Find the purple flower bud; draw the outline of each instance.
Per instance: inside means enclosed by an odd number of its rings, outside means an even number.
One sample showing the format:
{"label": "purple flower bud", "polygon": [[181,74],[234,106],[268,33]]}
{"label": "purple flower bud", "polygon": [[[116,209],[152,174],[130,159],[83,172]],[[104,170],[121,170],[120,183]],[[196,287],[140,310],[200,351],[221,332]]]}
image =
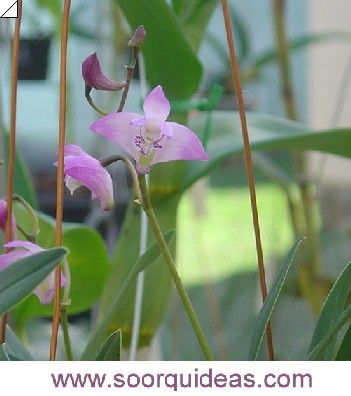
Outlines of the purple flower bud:
{"label": "purple flower bud", "polygon": [[146,32],[143,25],[140,25],[135,31],[132,37],[129,41],[128,43],[128,47],[133,48],[139,48],[142,44],[144,41],[146,37]]}
{"label": "purple flower bud", "polygon": [[82,75],[84,80],[87,87],[97,89],[95,90],[113,91],[117,91],[123,89],[126,84],[121,82],[111,80],[106,77],[103,73],[101,69],[99,61],[96,53],[93,53],[84,60],[82,64]]}

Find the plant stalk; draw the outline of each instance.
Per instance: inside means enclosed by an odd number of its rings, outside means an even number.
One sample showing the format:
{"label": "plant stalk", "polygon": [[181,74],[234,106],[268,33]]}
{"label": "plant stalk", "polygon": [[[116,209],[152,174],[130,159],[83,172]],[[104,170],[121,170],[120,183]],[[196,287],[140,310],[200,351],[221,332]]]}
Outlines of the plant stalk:
{"label": "plant stalk", "polygon": [[[257,204],[255,183],[251,153],[249,136],[246,118],[245,107],[242,92],[240,77],[240,72],[234,43],[233,34],[227,0],[221,0],[228,47],[230,55],[230,59],[233,83],[235,88],[238,104],[241,123],[242,133],[247,174],[249,186],[250,196],[252,215],[255,237],[260,286],[263,302],[267,296],[267,289],[264,262],[263,251],[261,239]],[[268,350],[270,360],[274,360],[274,354],[271,325],[269,321],[266,330]]]}
{"label": "plant stalk", "polygon": [[68,361],[72,361],[74,360],[71,343],[69,335],[68,324],[68,319],[67,310],[65,306],[61,306],[60,317],[60,321],[63,334],[64,343],[66,355]]}
{"label": "plant stalk", "polygon": [[132,49],[132,58],[130,63],[127,67],[127,73],[125,86],[123,89],[121,100],[119,106],[117,110],[117,112],[122,112],[124,108],[128,94],[130,86],[131,83],[133,78],[135,67],[137,61],[139,50],[138,48],[134,47]]}
{"label": "plant stalk", "polygon": [[[69,17],[71,0],[64,0],[63,18],[62,22],[61,35],[60,76],[60,94],[59,117],[58,159],[57,170],[56,208],[56,217],[55,240],[56,246],[62,246],[62,240],[63,205],[64,195],[64,152],[66,129],[67,101],[67,55],[68,33]],[[61,301],[61,265],[55,269],[55,285],[54,308],[50,344],[50,361],[56,360],[57,342],[60,319]]]}
{"label": "plant stalk", "polygon": [[[303,259],[310,265],[305,269],[309,275],[302,284],[308,279],[307,286],[303,288],[303,293],[307,295],[313,293],[314,284],[317,280],[322,262],[322,258],[318,227],[318,222],[316,218],[316,212],[315,192],[307,178],[307,158],[304,152],[296,152],[292,155],[295,170],[295,174],[300,192],[302,210],[300,216],[302,222],[298,229],[303,231],[307,238],[307,242]],[[294,97],[293,90],[288,39],[286,31],[285,12],[285,0],[272,0],[273,18],[275,32],[281,83],[281,90],[286,116],[292,120],[298,120],[298,114]],[[314,304],[313,309],[317,314],[321,306],[322,299],[318,305]],[[315,296],[310,296],[309,301],[315,301]],[[296,236],[301,238],[301,234]]]}
{"label": "plant stalk", "polygon": [[145,177],[144,175],[139,175],[139,184],[142,197],[142,207],[146,214],[151,228],[162,255],[168,267],[174,283],[190,321],[204,355],[207,360],[214,360],[214,358],[204,333],[200,323],[190,301],[189,297],[183,285],[175,265],[174,261],[166,243],[152,207],[147,188]]}
{"label": "plant stalk", "polygon": [[[18,11],[18,16],[15,23],[15,29],[12,47],[11,80],[11,99],[10,118],[9,141],[9,148],[7,170],[7,186],[6,191],[7,213],[5,232],[5,242],[11,242],[13,233],[12,226],[13,189],[15,164],[16,142],[16,127],[17,105],[17,93],[18,71],[19,50],[20,32],[22,17],[22,0],[17,1]],[[6,337],[7,314],[5,313],[0,319],[0,344],[4,344]],[[7,249],[8,252],[11,249]]]}

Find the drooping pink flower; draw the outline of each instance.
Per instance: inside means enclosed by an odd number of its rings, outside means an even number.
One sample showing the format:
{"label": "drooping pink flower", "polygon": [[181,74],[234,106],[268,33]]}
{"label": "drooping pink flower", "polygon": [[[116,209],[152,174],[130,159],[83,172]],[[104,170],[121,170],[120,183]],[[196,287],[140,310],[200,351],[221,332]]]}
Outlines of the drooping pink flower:
{"label": "drooping pink flower", "polygon": [[83,185],[91,191],[92,195],[92,199],[98,198],[101,206],[104,210],[110,210],[113,206],[113,191],[112,180],[106,169],[102,166],[98,160],[88,154],[78,146],[74,145],[66,145],[65,148],[64,164],[65,180],[66,185],[72,195],[78,187]]}
{"label": "drooping pink flower", "polygon": [[125,83],[120,82],[108,79],[103,73],[100,66],[99,60],[96,53],[93,53],[84,60],[82,64],[82,75],[86,85],[91,88],[98,90],[113,91],[117,91],[123,89],[125,85]]}
{"label": "drooping pink flower", "polygon": [[[5,231],[6,226],[7,214],[7,204],[5,200],[4,199],[0,199],[0,229],[3,231]],[[12,238],[15,238],[16,234],[16,223],[15,218],[16,217],[12,216]]]}
{"label": "drooping pink flower", "polygon": [[[5,248],[13,249],[18,248],[2,255],[0,255],[0,271],[4,269],[17,261],[21,259],[29,256],[36,253],[43,251],[44,249],[39,246],[35,244],[30,242],[22,241],[16,240],[18,241],[12,241],[4,245]],[[48,277],[43,280],[40,284],[33,292],[38,298],[41,303],[45,305],[51,303],[54,295],[55,285],[55,277],[53,271]],[[63,287],[66,285],[67,281],[64,275],[61,272],[61,286]]]}
{"label": "drooping pink flower", "polygon": [[90,128],[93,132],[102,136],[116,143],[135,159],[138,173],[149,173],[151,165],[161,162],[166,162],[176,160],[208,160],[208,156],[196,134],[186,127],[177,123],[167,121],[170,111],[170,104],[165,96],[161,86],[156,86],[145,99],[143,106],[145,115],[128,112],[112,113],[96,121]]}

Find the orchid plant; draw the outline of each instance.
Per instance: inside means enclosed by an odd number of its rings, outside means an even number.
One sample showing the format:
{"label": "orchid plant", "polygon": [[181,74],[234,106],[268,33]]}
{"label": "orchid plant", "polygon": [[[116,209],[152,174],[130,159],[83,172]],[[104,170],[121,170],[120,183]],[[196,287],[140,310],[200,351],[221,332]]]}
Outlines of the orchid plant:
{"label": "orchid plant", "polygon": [[[302,216],[289,182],[272,166],[268,167],[268,174],[276,178],[287,194],[289,206],[295,224],[297,241],[288,254],[272,287],[267,290],[260,236],[248,132],[234,47],[225,12],[226,1],[222,1],[239,106],[242,129],[247,135],[243,143],[232,136],[238,129],[233,122],[233,113],[215,114],[212,121],[218,130],[231,131],[213,142],[208,135],[201,134],[205,126],[200,111],[206,111],[203,101],[197,100],[198,105],[193,108],[191,98],[197,92],[201,76],[201,66],[197,54],[208,21],[218,2],[214,0],[205,2],[151,1],[161,16],[140,21],[142,1],[118,0],[119,5],[129,23],[136,29],[127,44],[132,56],[123,82],[112,80],[103,71],[105,61],[94,52],[82,60],[81,72],[85,87],[84,95],[88,103],[97,113],[97,119],[90,127],[90,132],[111,142],[110,149],[116,148],[116,154],[96,159],[77,144],[65,144],[65,63],[70,2],[65,0],[62,36],[60,100],[60,135],[57,159],[52,158],[52,166],[57,168],[57,201],[56,220],[37,211],[35,201],[23,181],[26,173],[15,151],[15,127],[16,101],[12,100],[9,151],[5,158],[9,173],[6,198],[0,199],[0,227],[4,250],[0,257],[0,359],[14,360],[29,354],[21,340],[5,337],[10,325],[23,334],[27,320],[40,316],[53,317],[50,345],[50,360],[56,360],[59,324],[62,330],[64,351],[68,360],[74,360],[78,353],[70,338],[69,315],[85,312],[98,302],[96,322],[80,356],[80,360],[103,360],[120,359],[121,347],[149,345],[164,316],[172,282],[177,290],[184,312],[188,317],[202,354],[208,360],[214,359],[213,348],[217,343],[203,329],[175,265],[176,214],[180,198],[187,189],[229,155],[246,152],[262,293],[264,302],[253,331],[248,357],[254,361],[262,352],[261,344],[266,332],[269,358],[274,359],[274,337],[270,325],[271,315],[302,240],[298,222],[310,215],[311,206]],[[299,265],[299,276],[303,278],[301,294],[317,308],[324,302],[306,357],[310,359],[345,357],[343,345],[349,345],[350,330],[346,332],[338,353],[336,335],[349,316],[348,294],[351,277],[351,265],[347,266],[337,278],[333,288],[324,285],[311,268]],[[105,242],[99,233],[91,227],[63,222],[63,188],[75,197],[79,190],[87,189],[105,216],[114,216],[114,197],[119,194],[119,186],[110,175],[110,166],[121,160],[132,178],[133,193],[118,240],[109,258]],[[313,149],[349,156],[347,129],[308,133],[301,125],[257,115],[248,115],[248,124],[252,130],[251,148]],[[146,74],[150,89],[143,100],[141,113],[128,111],[128,95],[141,49],[145,58]],[[116,111],[106,111],[95,103],[94,90],[121,97]],[[135,298],[136,281],[141,273],[145,275],[141,299]],[[316,234],[307,221],[303,226],[310,232],[306,243],[316,242]],[[18,45],[20,20],[16,21],[14,48]],[[310,199],[310,190],[300,184],[305,199]],[[196,107],[196,118],[189,123],[189,111]],[[13,187],[15,163],[20,181]],[[141,235],[145,241],[145,249],[141,250]],[[317,292],[308,286],[315,281]],[[12,92],[15,98],[15,78]],[[159,57],[162,47],[162,63]]]}

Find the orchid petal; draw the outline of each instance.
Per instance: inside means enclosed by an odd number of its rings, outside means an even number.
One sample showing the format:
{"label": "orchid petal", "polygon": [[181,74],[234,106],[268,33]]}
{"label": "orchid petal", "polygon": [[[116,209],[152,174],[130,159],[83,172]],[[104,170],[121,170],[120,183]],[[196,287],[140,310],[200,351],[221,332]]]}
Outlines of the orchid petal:
{"label": "orchid petal", "polygon": [[161,86],[158,86],[152,90],[146,97],[143,106],[146,118],[150,119],[154,119],[162,122],[166,120],[169,115],[170,111],[170,104],[165,95],[163,90]]}
{"label": "orchid petal", "polygon": [[172,137],[163,141],[163,148],[160,150],[156,150],[155,154],[150,164],[150,165],[161,162],[165,162],[175,160],[208,160],[208,156],[196,134],[186,127],[174,122],[166,122],[171,128],[173,132]]}
{"label": "orchid petal", "polygon": [[97,89],[95,90],[116,91],[121,90],[126,84],[120,82],[111,80],[106,77],[103,73],[101,69],[99,61],[96,53],[93,53],[84,60],[82,64],[82,75],[86,85],[90,87]]}
{"label": "orchid petal", "polygon": [[72,179],[74,179],[74,187],[77,188],[77,183],[80,183],[85,186],[91,191],[93,196],[98,198],[103,209],[106,210],[110,209],[113,205],[113,191],[112,180],[109,174],[99,161],[87,154],[75,157],[73,156],[66,156],[65,159],[64,167],[66,178],[66,184],[68,180],[68,187],[72,189]]}
{"label": "orchid petal", "polygon": [[104,137],[117,144],[122,148],[137,161],[140,153],[134,144],[134,139],[139,133],[139,129],[132,124],[133,120],[142,118],[138,114],[129,112],[121,112],[119,113],[113,113],[101,118],[91,125],[90,128],[93,132]]}
{"label": "orchid petal", "polygon": [[82,148],[76,145],[72,144],[67,144],[69,145],[65,145],[64,150],[64,154],[65,156],[69,155],[74,156],[88,155]]}
{"label": "orchid petal", "polygon": [[[53,299],[55,291],[55,274],[56,273],[52,272],[40,284],[33,292],[38,298],[40,302],[44,305],[50,304]],[[63,287],[67,284],[67,280],[61,271],[61,287]]]}
{"label": "orchid petal", "polygon": [[164,135],[168,138],[169,138],[173,135],[173,131],[171,126],[169,122],[163,122],[161,123],[160,124],[160,129],[163,135]]}
{"label": "orchid petal", "polygon": [[5,244],[4,247],[7,248],[23,248],[28,251],[32,253],[36,253],[45,250],[38,245],[28,241],[16,240],[15,241],[11,241]]}

